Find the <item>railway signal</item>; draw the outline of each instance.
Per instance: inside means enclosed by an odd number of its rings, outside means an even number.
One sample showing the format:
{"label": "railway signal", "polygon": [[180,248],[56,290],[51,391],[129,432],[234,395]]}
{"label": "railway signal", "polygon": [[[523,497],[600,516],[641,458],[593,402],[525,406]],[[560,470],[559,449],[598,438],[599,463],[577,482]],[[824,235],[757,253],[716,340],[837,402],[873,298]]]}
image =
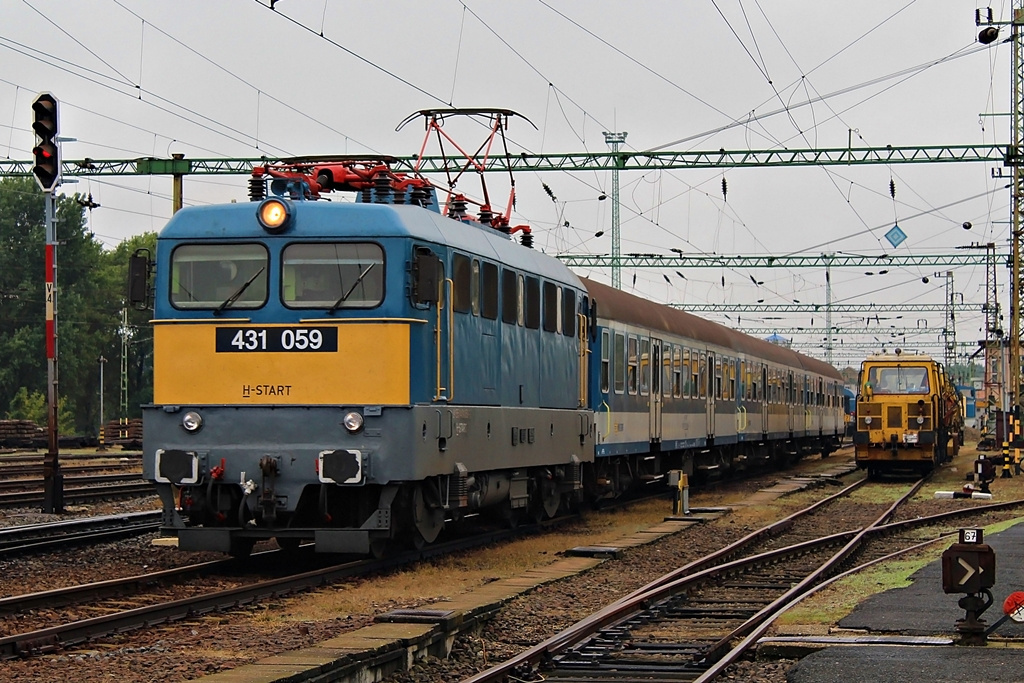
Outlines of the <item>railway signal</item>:
{"label": "railway signal", "polygon": [[941,558],[942,572],[942,586],[944,593],[965,593],[957,605],[966,611],[965,618],[957,621],[956,630],[960,635],[962,644],[983,645],[986,640],[986,623],[978,617],[994,602],[990,589],[995,585],[996,564],[994,550],[988,545],[983,543],[983,531],[979,529],[961,529],[959,541],[944,551]]}
{"label": "railway signal", "polygon": [[36,135],[36,143],[33,149],[33,164],[32,171],[37,183],[44,192],[52,192],[61,182],[61,151],[58,136],[59,130],[58,101],[52,94],[44,92],[39,94],[32,103],[33,115],[33,129]]}

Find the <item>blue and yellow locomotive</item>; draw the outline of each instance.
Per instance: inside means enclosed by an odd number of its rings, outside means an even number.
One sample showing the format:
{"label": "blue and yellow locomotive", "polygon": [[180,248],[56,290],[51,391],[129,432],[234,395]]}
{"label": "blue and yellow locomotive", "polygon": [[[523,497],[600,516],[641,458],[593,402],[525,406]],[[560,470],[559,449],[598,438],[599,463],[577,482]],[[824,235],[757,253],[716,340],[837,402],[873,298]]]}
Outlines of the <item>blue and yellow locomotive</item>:
{"label": "blue and yellow locomotive", "polygon": [[[319,552],[381,553],[394,541],[416,545],[434,541],[447,522],[481,511],[513,524],[520,518],[545,519],[582,500],[612,497],[640,484],[661,481],[669,468],[712,478],[766,460],[784,464],[814,451],[826,455],[838,445],[843,427],[839,373],[829,365],[691,315],[578,277],[556,259],[534,251],[528,226],[510,227],[505,217],[483,202],[470,217],[465,197],[450,190],[442,208],[433,186],[416,172],[396,173],[385,159],[299,160],[256,169],[250,184],[251,203],[189,208],[177,213],[158,236],[154,285],[154,402],[144,407],[144,476],[155,483],[163,508],[162,533],[177,536],[179,548],[247,554],[256,541],[273,538],[284,548],[312,541]],[[148,299],[148,258],[133,258],[129,297],[137,305]],[[353,191],[357,201],[316,201],[322,192]],[[503,127],[507,111],[473,110],[492,117],[492,135]],[[428,112],[430,133],[447,112]]]}
{"label": "blue and yellow locomotive", "polygon": [[[375,163],[345,162],[333,171],[367,177],[367,203],[301,201],[311,192],[308,183],[278,179],[286,194],[259,202],[180,210],[160,233],[157,248],[154,315],[154,404],[145,408],[145,477],[155,481],[165,510],[164,528],[177,534],[180,547],[246,553],[256,540],[274,537],[282,547],[313,539],[318,550],[365,553],[403,535],[414,543],[434,540],[447,517],[489,507],[506,516],[549,517],[582,489],[581,464],[593,457],[593,420],[584,405],[586,292],[579,279],[560,263],[508,239],[508,235],[475,221],[441,216],[433,189],[407,195],[412,204],[395,204],[395,191],[406,179]],[[326,187],[330,165],[310,169]]]}

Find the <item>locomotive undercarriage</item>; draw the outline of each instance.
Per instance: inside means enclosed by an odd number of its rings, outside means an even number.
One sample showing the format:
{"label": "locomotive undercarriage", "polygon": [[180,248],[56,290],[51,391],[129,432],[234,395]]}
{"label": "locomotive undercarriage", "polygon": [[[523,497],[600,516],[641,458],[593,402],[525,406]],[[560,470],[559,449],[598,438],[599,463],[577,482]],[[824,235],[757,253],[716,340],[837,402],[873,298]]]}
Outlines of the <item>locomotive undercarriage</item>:
{"label": "locomotive undercarriage", "polygon": [[561,511],[575,508],[582,495],[581,464],[577,462],[564,467],[543,467],[478,473],[458,472],[452,475],[431,477],[423,481],[351,488],[330,484],[306,485],[294,510],[287,513],[271,505],[264,507],[265,497],[248,495],[240,484],[214,483],[189,488],[160,484],[157,489],[163,499],[171,498],[174,512],[180,549],[221,551],[244,557],[258,541],[275,538],[279,546],[292,549],[306,542],[315,542],[316,551],[381,555],[395,547],[421,547],[436,540],[446,524],[481,511],[512,526],[526,520],[537,522],[554,517]]}

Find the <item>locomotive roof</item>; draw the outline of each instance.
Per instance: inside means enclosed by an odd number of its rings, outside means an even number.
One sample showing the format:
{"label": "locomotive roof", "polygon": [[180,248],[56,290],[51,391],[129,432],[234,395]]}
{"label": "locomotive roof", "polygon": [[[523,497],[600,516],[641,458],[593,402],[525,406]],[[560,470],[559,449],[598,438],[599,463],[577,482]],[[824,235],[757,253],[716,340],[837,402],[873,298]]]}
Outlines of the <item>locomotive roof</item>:
{"label": "locomotive roof", "polygon": [[370,240],[389,237],[405,237],[458,249],[546,279],[583,288],[579,278],[558,260],[514,242],[505,234],[477,223],[457,221],[418,206],[316,201],[291,202],[293,226],[278,235],[270,235],[261,228],[256,219],[257,202],[239,203],[187,208],[176,213],[159,234],[160,239],[199,239],[218,240],[253,239],[300,240],[344,237]]}
{"label": "locomotive roof", "polygon": [[699,317],[688,312],[647,300],[583,277],[584,283],[593,299],[598,302],[598,316],[676,334],[730,349],[742,354],[797,368],[841,380],[841,374],[829,364],[716,323]]}

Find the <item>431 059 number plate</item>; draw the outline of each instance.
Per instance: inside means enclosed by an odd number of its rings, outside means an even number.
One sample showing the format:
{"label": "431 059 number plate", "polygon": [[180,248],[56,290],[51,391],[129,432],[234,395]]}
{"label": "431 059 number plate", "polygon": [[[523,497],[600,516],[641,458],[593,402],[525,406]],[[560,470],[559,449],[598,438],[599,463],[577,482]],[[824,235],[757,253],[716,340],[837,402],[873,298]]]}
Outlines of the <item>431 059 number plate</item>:
{"label": "431 059 number plate", "polygon": [[215,347],[217,353],[224,352],[338,352],[338,331],[336,327],[217,327]]}

